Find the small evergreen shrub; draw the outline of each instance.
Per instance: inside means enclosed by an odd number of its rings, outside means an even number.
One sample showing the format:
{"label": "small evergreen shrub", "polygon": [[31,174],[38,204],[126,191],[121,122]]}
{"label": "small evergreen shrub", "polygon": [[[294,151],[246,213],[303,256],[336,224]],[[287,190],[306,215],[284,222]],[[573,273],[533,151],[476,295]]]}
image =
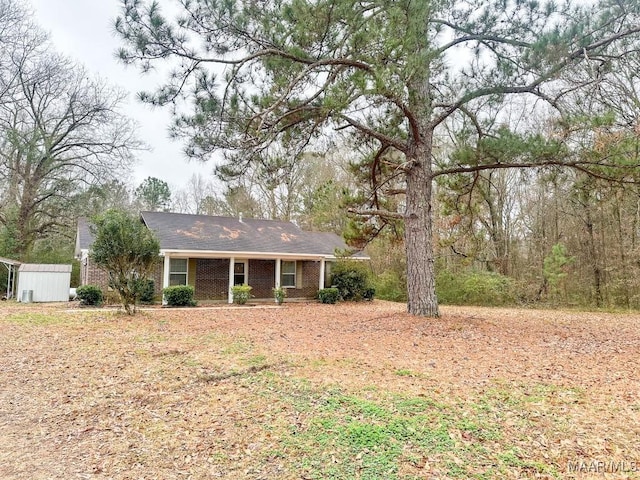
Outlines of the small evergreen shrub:
{"label": "small evergreen shrub", "polygon": [[455,274],[449,271],[439,272],[436,278],[436,290],[439,301],[443,304],[487,306],[495,306],[506,305],[515,303],[515,288],[512,279],[494,272],[484,272],[480,271],[464,272]]}
{"label": "small evergreen shrub", "polygon": [[375,288],[375,293],[377,298],[395,302],[404,302],[407,300],[406,281],[399,275],[396,272],[388,271],[376,276],[373,281]]}
{"label": "small evergreen shrub", "polygon": [[80,305],[93,306],[97,306],[102,305],[103,301],[103,295],[102,290],[98,287],[94,285],[84,285],[77,288],[76,291],[77,298],[80,300]]}
{"label": "small evergreen shrub", "polygon": [[236,304],[242,305],[246,304],[251,297],[251,293],[252,287],[246,284],[242,285],[237,285],[232,287],[232,292],[233,302]]}
{"label": "small evergreen shrub", "polygon": [[159,243],[153,231],[145,226],[141,221],[138,215],[122,210],[111,209],[92,218],[90,222],[89,229],[94,238],[90,257],[93,263],[108,273],[110,281],[110,287],[118,294],[120,302],[127,314],[132,315],[136,314],[136,305],[140,297],[140,287],[142,279],[150,277],[158,266]]}
{"label": "small evergreen shrub", "polygon": [[336,288],[332,287],[328,288],[322,289],[318,291],[318,298],[322,304],[336,304],[340,297],[340,291]]}
{"label": "small evergreen shrub", "polygon": [[363,300],[370,301],[374,300],[375,292],[375,288],[371,287],[368,287],[363,291],[362,296]]}
{"label": "small evergreen shrub", "polygon": [[280,305],[281,304],[283,303],[285,298],[286,298],[286,289],[282,288],[283,287],[279,287],[277,288],[273,288],[274,300],[275,298],[276,303]]}
{"label": "small evergreen shrub", "polygon": [[146,304],[152,304],[155,299],[155,284],[154,280],[150,279],[144,279],[140,281],[139,289],[139,299],[141,303]]}
{"label": "small evergreen shrub", "polygon": [[165,299],[168,305],[173,307],[192,306],[196,305],[194,298],[194,287],[189,285],[177,285],[164,288],[163,293]]}
{"label": "small evergreen shrub", "polygon": [[359,301],[365,298],[365,292],[371,288],[370,283],[370,271],[368,266],[365,262],[343,260],[337,262],[332,266],[331,285],[339,290],[340,299],[348,301],[350,300]]}

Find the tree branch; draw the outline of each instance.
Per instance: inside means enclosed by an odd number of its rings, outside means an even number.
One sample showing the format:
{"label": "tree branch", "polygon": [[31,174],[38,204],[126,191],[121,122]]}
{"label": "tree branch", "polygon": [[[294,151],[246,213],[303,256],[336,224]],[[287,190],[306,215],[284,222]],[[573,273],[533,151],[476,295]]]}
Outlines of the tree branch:
{"label": "tree branch", "polygon": [[[406,153],[408,149],[407,144],[399,141],[397,139],[381,133],[367,126],[344,114],[335,112],[329,115],[343,120],[356,129],[366,135],[376,139],[382,143],[391,146],[401,152]],[[343,127],[338,127],[338,129],[345,128]]]}
{"label": "tree branch", "polygon": [[405,217],[405,215],[397,212],[392,212],[384,210],[362,210],[353,208],[349,208],[347,212],[362,216],[370,217],[377,216],[385,218],[399,219],[403,220]]}
{"label": "tree branch", "polygon": [[639,184],[640,181],[614,177],[596,172],[588,167],[602,167],[622,169],[628,169],[629,171],[636,172],[640,165],[632,166],[619,166],[582,161],[545,160],[540,162],[506,163],[500,162],[489,164],[473,166],[463,166],[455,167],[434,172],[433,178],[440,176],[446,175],[468,173],[474,173],[487,170],[537,168],[553,166],[572,168],[587,174],[592,177],[616,183],[635,185]]}

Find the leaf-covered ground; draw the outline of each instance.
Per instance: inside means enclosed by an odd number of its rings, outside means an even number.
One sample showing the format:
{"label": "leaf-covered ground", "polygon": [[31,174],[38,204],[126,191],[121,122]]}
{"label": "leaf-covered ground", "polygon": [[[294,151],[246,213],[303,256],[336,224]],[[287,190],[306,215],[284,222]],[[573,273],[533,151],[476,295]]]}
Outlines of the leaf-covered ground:
{"label": "leaf-covered ground", "polygon": [[110,310],[69,310],[67,305],[18,305],[4,302],[0,311],[0,479],[298,479],[640,478],[640,315],[444,307],[441,319],[420,319],[405,314],[403,305],[376,301],[372,303],[329,305],[301,304],[149,310],[131,318]]}

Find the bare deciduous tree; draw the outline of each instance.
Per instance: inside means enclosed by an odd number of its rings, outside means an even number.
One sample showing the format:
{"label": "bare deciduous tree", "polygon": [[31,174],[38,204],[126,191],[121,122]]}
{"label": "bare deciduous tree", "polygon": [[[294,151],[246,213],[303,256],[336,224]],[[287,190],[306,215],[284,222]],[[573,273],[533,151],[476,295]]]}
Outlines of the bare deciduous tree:
{"label": "bare deciduous tree", "polygon": [[127,174],[133,160],[132,151],[141,144],[135,138],[133,124],[120,111],[125,94],[102,81],[92,79],[85,69],[56,53],[38,28],[28,23],[28,14],[12,1],[0,1],[0,12],[5,12],[0,18],[0,32],[7,37],[12,35],[12,41],[3,44],[2,59],[0,67],[0,182],[2,197],[0,204],[0,224],[15,229],[17,251],[12,252],[21,258],[28,258],[35,241],[72,223],[69,215],[74,209],[68,204],[79,190],[87,185],[104,183]]}

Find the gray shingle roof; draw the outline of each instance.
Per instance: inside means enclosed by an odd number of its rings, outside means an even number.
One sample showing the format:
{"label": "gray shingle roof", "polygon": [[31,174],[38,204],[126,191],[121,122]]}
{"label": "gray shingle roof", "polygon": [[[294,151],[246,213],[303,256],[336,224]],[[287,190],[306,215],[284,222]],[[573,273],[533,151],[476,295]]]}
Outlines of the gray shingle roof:
{"label": "gray shingle roof", "polygon": [[[333,256],[336,249],[345,250],[347,246],[341,237],[333,233],[323,232],[305,232],[291,222],[257,219],[243,219],[227,217],[159,212],[142,212],[141,216],[145,224],[156,233],[162,250],[217,252],[316,255]],[[86,219],[78,219],[78,244],[80,249],[89,249],[92,240]]]}
{"label": "gray shingle roof", "polygon": [[89,229],[89,222],[87,218],[79,217],[77,223],[76,251],[76,255],[79,255],[81,250],[88,250],[93,242],[93,237]]}
{"label": "gray shingle roof", "polygon": [[291,222],[257,219],[243,219],[227,217],[157,212],[142,212],[141,216],[146,225],[156,233],[162,249],[203,251],[273,253],[317,255],[333,255],[336,248],[346,248],[344,241],[338,236],[332,233],[305,232]]}

